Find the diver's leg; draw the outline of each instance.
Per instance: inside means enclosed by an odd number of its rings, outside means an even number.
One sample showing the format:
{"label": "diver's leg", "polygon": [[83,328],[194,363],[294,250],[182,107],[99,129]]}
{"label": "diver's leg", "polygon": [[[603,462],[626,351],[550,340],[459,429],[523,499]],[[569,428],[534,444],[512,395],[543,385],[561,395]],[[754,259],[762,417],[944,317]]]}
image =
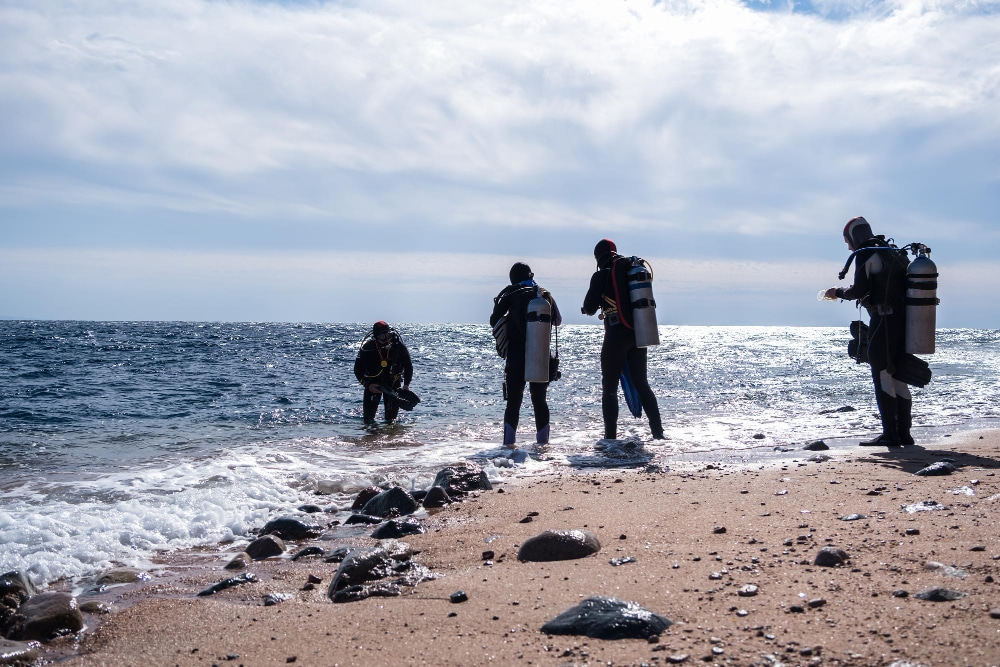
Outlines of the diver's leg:
{"label": "diver's leg", "polygon": [[531,400],[534,410],[536,426],[536,443],[541,444],[547,444],[549,439],[550,410],[547,404],[546,397],[548,383],[533,383],[529,383],[529,389]]}
{"label": "diver's leg", "polygon": [[653,439],[664,439],[664,435],[657,400],[648,382],[647,371],[647,349],[633,347],[628,352],[627,357],[632,380],[640,396],[642,406],[648,418]]}
{"label": "diver's leg", "polygon": [[503,445],[513,446],[516,441],[516,431],[519,421],[519,415],[525,387],[524,370],[523,366],[519,367],[512,367],[508,366],[506,374],[506,394],[507,398],[504,416],[504,432]]}
{"label": "diver's leg", "polygon": [[606,329],[601,352],[602,392],[602,412],[606,439],[613,439],[617,437],[617,423],[619,412],[619,404],[618,389],[622,370],[628,349],[626,341],[622,341],[618,330],[623,328],[621,324]]}
{"label": "diver's leg", "polygon": [[375,422],[375,417],[381,396],[381,394],[369,391],[367,387],[364,389],[363,402],[363,418],[365,424],[371,424]]}

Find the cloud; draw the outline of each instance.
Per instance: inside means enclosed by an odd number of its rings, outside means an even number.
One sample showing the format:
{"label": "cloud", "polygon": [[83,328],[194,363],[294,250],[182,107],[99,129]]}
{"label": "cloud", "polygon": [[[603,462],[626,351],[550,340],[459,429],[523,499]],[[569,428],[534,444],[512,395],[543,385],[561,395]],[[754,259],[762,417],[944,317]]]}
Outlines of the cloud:
{"label": "cloud", "polygon": [[[951,155],[997,149],[1000,23],[990,4],[918,3],[842,5],[849,18],[833,22],[818,14],[759,12],[732,0],[678,2],[480,3],[455,9],[454,3],[281,3],[178,1],[134,4],[100,1],[72,5],[36,0],[5,4],[1,79],[3,164],[16,186],[59,199],[83,185],[114,201],[114,192],[147,194],[146,206],[262,217],[279,216],[499,224],[556,225],[616,215],[622,225],[653,220],[669,227],[695,215],[711,229],[741,233],[808,230],[817,225],[809,210],[840,210],[850,201],[875,202],[890,189],[893,168],[910,160],[929,165]],[[997,160],[987,158],[994,172],[973,176],[995,186]],[[730,222],[734,216],[756,220],[750,225]]]}

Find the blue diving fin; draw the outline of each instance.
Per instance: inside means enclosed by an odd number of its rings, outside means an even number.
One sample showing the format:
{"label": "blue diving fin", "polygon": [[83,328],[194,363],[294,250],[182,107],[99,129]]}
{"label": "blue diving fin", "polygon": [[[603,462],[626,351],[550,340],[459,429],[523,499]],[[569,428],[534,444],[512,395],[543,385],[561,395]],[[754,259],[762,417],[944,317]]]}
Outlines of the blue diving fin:
{"label": "blue diving fin", "polygon": [[627,362],[625,362],[620,378],[620,382],[627,406],[629,410],[634,417],[640,417],[642,413],[641,399],[637,390],[632,381],[629,367]]}

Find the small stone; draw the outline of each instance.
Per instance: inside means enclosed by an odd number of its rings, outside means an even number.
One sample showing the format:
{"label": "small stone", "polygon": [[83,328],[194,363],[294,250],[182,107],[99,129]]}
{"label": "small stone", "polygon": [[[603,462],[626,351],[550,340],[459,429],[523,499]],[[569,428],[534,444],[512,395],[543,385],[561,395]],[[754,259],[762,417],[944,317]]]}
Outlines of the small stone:
{"label": "small stone", "polygon": [[752,584],[748,584],[741,587],[738,591],[738,595],[741,597],[752,597],[757,595],[759,591],[759,587]]}
{"label": "small stone", "polygon": [[995,608],[990,611],[990,617],[994,619],[1000,619],[1000,608]]}
{"label": "small stone", "polygon": [[805,613],[805,608],[799,605],[793,605],[789,607],[789,612],[792,613]]}
{"label": "small stone", "polygon": [[958,600],[965,597],[965,593],[958,591],[940,587],[936,587],[915,593],[914,597],[921,600],[938,602]]}
{"label": "small stone", "polygon": [[713,529],[713,533],[716,534],[723,534],[727,532],[727,531],[726,527],[722,526],[715,526]]}
{"label": "small stone", "polygon": [[986,551],[986,547],[983,545],[977,545],[970,548],[970,551],[975,552],[982,552]]}
{"label": "small stone", "polygon": [[241,570],[247,568],[251,560],[250,556],[245,552],[240,552],[233,557],[225,566],[225,569],[230,570]]}
{"label": "small stone", "polygon": [[915,536],[920,535],[920,530],[917,528],[909,528],[905,530],[905,535],[910,536]]}
{"label": "small stone", "polygon": [[495,557],[495,552],[492,550],[487,550],[482,552],[481,557],[482,560],[493,560]]}
{"label": "small stone", "polygon": [[841,516],[839,520],[848,522],[853,521],[861,520],[867,518],[864,514],[857,513]]}
{"label": "small stone", "polygon": [[933,476],[950,475],[958,469],[949,461],[943,460],[937,462],[918,471],[915,474],[919,476]]}
{"label": "small stone", "polygon": [[452,603],[459,603],[467,601],[469,599],[467,594],[464,590],[460,590],[450,594],[449,598]]}
{"label": "small stone", "polygon": [[901,589],[892,591],[892,596],[898,598],[906,598],[910,595],[908,591]]}
{"label": "small stone", "polygon": [[671,664],[680,664],[686,662],[689,658],[689,654],[675,654],[667,657],[667,662]]}
{"label": "small stone", "polygon": [[285,545],[281,538],[275,535],[269,534],[261,537],[253,541],[246,547],[245,552],[254,560],[261,560],[280,555],[285,552]]}
{"label": "small stone", "polygon": [[755,439],[760,440],[765,439],[765,434],[761,433],[757,433],[752,436],[754,440]]}
{"label": "small stone", "polygon": [[818,598],[809,601],[807,605],[811,608],[820,608],[826,604],[826,600],[822,598]]}
{"label": "small stone", "polygon": [[841,565],[851,557],[842,549],[835,547],[829,546],[820,549],[815,558],[814,565],[825,567],[835,567]]}

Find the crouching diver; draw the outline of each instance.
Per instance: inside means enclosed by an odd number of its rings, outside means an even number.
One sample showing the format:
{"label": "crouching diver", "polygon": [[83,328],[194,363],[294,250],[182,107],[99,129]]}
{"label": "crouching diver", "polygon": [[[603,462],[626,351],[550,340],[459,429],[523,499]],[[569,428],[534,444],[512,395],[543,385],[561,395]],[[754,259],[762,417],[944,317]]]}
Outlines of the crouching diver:
{"label": "crouching diver", "polygon": [[653,439],[663,439],[664,435],[657,400],[647,380],[647,349],[637,347],[632,318],[632,308],[628,292],[628,280],[629,262],[617,252],[616,244],[609,239],[602,239],[595,247],[594,254],[598,270],[593,274],[581,311],[587,315],[594,315],[599,309],[604,323],[604,337],[601,353],[602,395],[602,412],[606,439],[617,438],[617,423],[619,412],[618,385],[625,363],[629,367],[631,379],[640,397],[642,408],[647,414]]}
{"label": "crouching diver", "polygon": [[[562,322],[561,314],[551,294],[539,286],[533,279],[533,273],[527,264],[516,262],[509,271],[510,285],[506,286],[494,300],[494,306],[490,319],[491,326],[495,327],[506,316],[506,324],[500,325],[505,328],[506,342],[504,394],[506,401],[504,424],[503,445],[514,446],[525,385],[528,384],[536,423],[536,443],[545,444],[549,442],[550,428],[550,413],[546,400],[548,382],[526,381],[526,362],[529,303],[538,297],[545,298],[551,307],[551,326],[559,326]],[[548,355],[547,341],[541,354]]]}
{"label": "crouching diver", "polygon": [[[894,247],[881,235],[874,235],[868,222],[860,216],[847,221],[843,234],[855,265],[853,284],[847,288],[828,288],[825,293],[825,298],[855,300],[868,311],[870,318],[867,347],[876,399],[882,426],[882,433],[874,439],[860,442],[861,446],[885,446],[892,447],[915,444],[910,432],[912,421],[912,400],[908,385],[894,376],[905,351],[905,311],[907,258],[905,251]],[[850,264],[850,259],[841,276],[842,279]]]}
{"label": "crouching diver", "polygon": [[[378,404],[383,397],[382,385],[394,389],[402,388],[408,390],[413,374],[413,370],[410,355],[398,332],[383,321],[378,321],[373,325],[372,330],[363,340],[354,365],[355,376],[364,387],[363,404],[363,416],[365,424],[374,424]],[[384,414],[387,424],[396,420],[400,407],[398,401],[388,394],[384,394]]]}

